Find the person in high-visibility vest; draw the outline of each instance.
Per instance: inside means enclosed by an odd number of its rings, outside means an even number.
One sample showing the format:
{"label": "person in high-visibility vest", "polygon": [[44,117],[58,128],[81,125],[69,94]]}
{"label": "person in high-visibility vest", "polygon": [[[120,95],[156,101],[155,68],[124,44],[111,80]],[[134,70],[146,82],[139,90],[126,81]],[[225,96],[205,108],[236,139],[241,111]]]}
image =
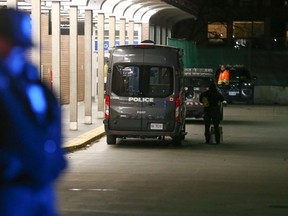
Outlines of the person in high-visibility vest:
{"label": "person in high-visibility vest", "polygon": [[229,84],[230,74],[229,70],[227,69],[225,65],[221,65],[220,71],[218,79],[218,85],[227,85]]}

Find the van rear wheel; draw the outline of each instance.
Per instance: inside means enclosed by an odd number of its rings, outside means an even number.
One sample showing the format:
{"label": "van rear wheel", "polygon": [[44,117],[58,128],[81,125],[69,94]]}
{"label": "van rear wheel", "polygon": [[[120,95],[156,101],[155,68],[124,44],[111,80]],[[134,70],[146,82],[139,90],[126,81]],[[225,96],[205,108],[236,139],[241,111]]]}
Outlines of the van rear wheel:
{"label": "van rear wheel", "polygon": [[182,144],[182,135],[178,135],[180,136],[172,137],[173,142],[173,146],[181,146]]}
{"label": "van rear wheel", "polygon": [[107,144],[111,145],[116,144],[116,136],[111,135],[107,135],[106,140]]}

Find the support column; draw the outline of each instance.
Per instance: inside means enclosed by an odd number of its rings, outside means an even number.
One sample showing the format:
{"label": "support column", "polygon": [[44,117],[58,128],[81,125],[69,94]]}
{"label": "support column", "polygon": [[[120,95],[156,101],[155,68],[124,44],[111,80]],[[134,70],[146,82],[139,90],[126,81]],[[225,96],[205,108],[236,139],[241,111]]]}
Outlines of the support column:
{"label": "support column", "polygon": [[32,1],[32,33],[33,41],[35,44],[35,45],[32,50],[32,61],[33,63],[37,68],[39,75],[40,79],[41,77],[41,34],[41,1]]}
{"label": "support column", "polygon": [[171,28],[168,28],[167,33],[167,37],[170,38],[171,38],[172,35]]}
{"label": "support column", "polygon": [[119,33],[120,45],[125,45],[126,33],[126,20],[125,18],[121,18],[120,21],[120,31]]}
{"label": "support column", "polygon": [[104,118],[104,17],[104,13],[99,13],[98,16],[98,118]]}
{"label": "support column", "polygon": [[128,32],[128,40],[129,44],[133,44],[134,42],[134,21],[132,20],[129,21]]}
{"label": "support column", "polygon": [[110,16],[109,19],[109,47],[113,47],[115,44],[115,36],[116,26],[115,28],[116,24],[116,20],[115,16]]}
{"label": "support column", "polygon": [[60,51],[61,47],[60,40],[61,35],[60,34],[60,2],[52,2],[51,20],[52,22],[52,72],[53,90],[58,100],[60,101],[61,90],[60,82],[61,56]]}
{"label": "support column", "polygon": [[155,40],[155,44],[160,44],[161,42],[161,27],[160,26],[156,26],[156,31],[155,38],[156,36]]}
{"label": "support column", "polygon": [[7,0],[7,7],[9,8],[13,8],[17,9],[17,0]]}
{"label": "support column", "polygon": [[77,6],[71,6],[70,9],[70,130],[78,130],[78,96],[78,90],[77,92],[78,87],[77,82],[78,84],[78,31],[77,27],[78,17],[78,10]]}
{"label": "support column", "polygon": [[84,50],[85,55],[84,62],[85,60],[84,66],[85,64],[85,124],[92,124],[92,16],[92,10],[86,10],[85,13],[85,40],[84,38],[85,44]]}
{"label": "support column", "polygon": [[161,31],[162,33],[161,32],[162,37],[161,42],[162,45],[166,45],[167,43],[167,34],[166,27],[162,27]]}
{"label": "support column", "polygon": [[141,40],[139,41],[148,40],[153,40],[154,36],[153,38],[151,38],[150,31],[149,23],[142,23],[141,26]]}
{"label": "support column", "polygon": [[155,32],[155,28],[152,24],[150,27],[149,25],[149,39],[155,42],[156,44]]}

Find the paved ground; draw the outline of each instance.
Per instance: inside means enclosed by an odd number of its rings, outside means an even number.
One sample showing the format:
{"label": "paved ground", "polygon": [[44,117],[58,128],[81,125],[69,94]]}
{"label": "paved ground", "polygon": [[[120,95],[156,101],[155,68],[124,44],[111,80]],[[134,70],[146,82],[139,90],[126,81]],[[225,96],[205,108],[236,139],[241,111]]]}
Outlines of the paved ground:
{"label": "paved ground", "polygon": [[70,120],[69,117],[70,114],[69,109],[69,105],[63,105],[62,108],[62,114],[63,136],[63,146],[65,150],[69,151],[74,150],[78,148],[84,147],[87,144],[99,138],[105,134],[103,124],[103,119],[101,118],[97,118],[97,106],[96,102],[93,102],[92,106],[92,124],[85,124],[84,118],[85,114],[84,110],[85,106],[83,102],[79,102],[78,105],[78,129],[77,131],[73,131],[69,129]]}
{"label": "paved ground", "polygon": [[57,189],[59,204],[59,210],[62,216],[112,216],[116,215],[127,216],[225,216],[288,216],[288,189],[287,138],[288,106],[228,105],[225,110],[223,123],[224,143],[219,145],[204,145],[203,127],[203,120],[192,120],[187,122],[187,129],[188,133],[182,147],[176,148],[171,145],[171,139],[164,141],[130,139],[118,141],[116,145],[107,145],[104,136],[86,148],[67,154],[69,166],[65,173],[59,181]]}

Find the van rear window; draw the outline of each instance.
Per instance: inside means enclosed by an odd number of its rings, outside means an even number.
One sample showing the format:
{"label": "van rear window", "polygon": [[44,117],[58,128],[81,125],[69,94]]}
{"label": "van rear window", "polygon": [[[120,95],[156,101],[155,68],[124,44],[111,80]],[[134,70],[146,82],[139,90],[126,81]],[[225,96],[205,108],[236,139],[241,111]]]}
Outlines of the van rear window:
{"label": "van rear window", "polygon": [[117,64],[113,66],[112,83],[112,92],[120,96],[132,96],[155,97],[167,97],[173,93],[173,70],[171,67],[153,66],[124,65]]}

